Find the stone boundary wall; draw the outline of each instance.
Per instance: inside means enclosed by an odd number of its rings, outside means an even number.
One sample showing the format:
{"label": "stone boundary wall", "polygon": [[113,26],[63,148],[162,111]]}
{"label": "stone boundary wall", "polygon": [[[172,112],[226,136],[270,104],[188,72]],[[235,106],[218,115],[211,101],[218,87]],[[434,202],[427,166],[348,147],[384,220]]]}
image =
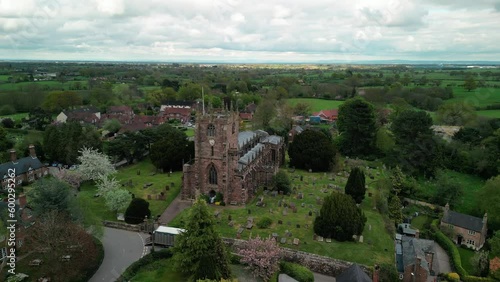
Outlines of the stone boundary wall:
{"label": "stone boundary wall", "polygon": [[[349,262],[318,255],[295,250],[287,248],[281,248],[283,252],[283,259],[290,262],[297,263],[306,267],[312,271],[326,275],[336,277],[353,264],[352,262]],[[243,240],[227,238],[222,238],[226,245],[234,250],[237,247],[242,245],[245,241]],[[372,269],[364,265],[359,266],[367,273],[369,277],[372,277]]]}
{"label": "stone boundary wall", "polygon": [[140,225],[134,225],[121,222],[103,221],[103,226],[117,229],[121,229],[136,232],[140,232],[141,230],[141,229]]}
{"label": "stone boundary wall", "polygon": [[421,201],[408,198],[404,198],[404,201],[406,201],[411,204],[414,204],[429,207],[433,209],[438,209],[442,211],[443,209],[444,211],[444,207]]}

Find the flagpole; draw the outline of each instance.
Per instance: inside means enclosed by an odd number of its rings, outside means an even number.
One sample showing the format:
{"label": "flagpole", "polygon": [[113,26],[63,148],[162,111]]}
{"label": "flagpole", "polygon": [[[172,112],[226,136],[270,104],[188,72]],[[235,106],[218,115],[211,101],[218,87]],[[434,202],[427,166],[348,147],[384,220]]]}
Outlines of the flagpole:
{"label": "flagpole", "polygon": [[203,111],[202,109],[203,115],[205,115],[205,111],[204,98],[204,91],[202,86],[202,107]]}

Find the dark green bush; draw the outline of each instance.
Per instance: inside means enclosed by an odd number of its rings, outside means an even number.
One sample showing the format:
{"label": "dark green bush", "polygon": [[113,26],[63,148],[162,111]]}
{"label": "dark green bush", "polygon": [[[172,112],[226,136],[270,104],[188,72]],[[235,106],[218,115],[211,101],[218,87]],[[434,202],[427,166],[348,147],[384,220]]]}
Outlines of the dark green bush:
{"label": "dark green bush", "polygon": [[485,277],[468,276],[462,277],[462,281],[465,282],[491,282],[498,281],[491,278]]}
{"label": "dark green bush", "polygon": [[294,263],[286,262],[282,262],[281,261],[280,266],[281,273],[284,273],[295,279],[300,282],[314,282],[314,276],[312,272],[307,268],[301,265]]}
{"label": "dark green bush", "polygon": [[272,223],[272,219],[268,217],[263,217],[263,218],[259,220],[256,224],[257,227],[261,229],[264,229],[270,227]]}

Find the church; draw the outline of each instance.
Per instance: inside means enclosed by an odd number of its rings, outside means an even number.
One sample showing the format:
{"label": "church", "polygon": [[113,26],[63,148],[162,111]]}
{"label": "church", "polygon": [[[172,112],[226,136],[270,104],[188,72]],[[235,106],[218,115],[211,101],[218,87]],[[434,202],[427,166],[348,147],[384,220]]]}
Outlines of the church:
{"label": "church", "polygon": [[255,194],[258,187],[270,185],[273,177],[278,171],[284,157],[284,141],[282,137],[269,134],[263,130],[239,132],[239,116],[237,112],[225,110],[218,112],[197,114],[194,139],[195,151],[195,158],[190,162],[185,164],[183,168],[183,185],[181,194],[183,199],[194,199],[200,194],[212,196],[218,192],[222,193],[225,204],[239,205],[247,203]]}

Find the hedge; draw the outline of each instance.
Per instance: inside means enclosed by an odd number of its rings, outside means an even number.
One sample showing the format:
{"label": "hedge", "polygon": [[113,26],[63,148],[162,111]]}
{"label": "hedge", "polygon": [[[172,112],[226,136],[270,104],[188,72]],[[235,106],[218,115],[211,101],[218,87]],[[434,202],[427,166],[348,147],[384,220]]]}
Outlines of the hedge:
{"label": "hedge", "polygon": [[434,233],[434,238],[439,245],[446,251],[451,259],[452,266],[460,276],[460,277],[464,277],[468,275],[468,274],[461,264],[461,258],[457,248],[453,242],[445,235],[440,231],[438,225],[437,225],[439,221],[437,219],[432,221],[431,228]]}
{"label": "hedge", "polygon": [[462,281],[465,282],[494,282],[498,280],[496,280],[491,278],[485,277],[480,277],[472,276],[466,275],[468,276],[462,277]]}
{"label": "hedge", "polygon": [[145,256],[139,260],[130,265],[120,277],[115,281],[119,282],[123,282],[130,281],[137,273],[141,268],[157,260],[171,258],[173,254],[171,250],[169,249],[163,249],[165,250],[156,251],[149,254]]}
{"label": "hedge", "polygon": [[280,266],[281,273],[284,273],[295,279],[299,282],[314,282],[314,276],[312,272],[307,268],[301,265],[294,263],[286,262],[282,262],[281,261]]}

